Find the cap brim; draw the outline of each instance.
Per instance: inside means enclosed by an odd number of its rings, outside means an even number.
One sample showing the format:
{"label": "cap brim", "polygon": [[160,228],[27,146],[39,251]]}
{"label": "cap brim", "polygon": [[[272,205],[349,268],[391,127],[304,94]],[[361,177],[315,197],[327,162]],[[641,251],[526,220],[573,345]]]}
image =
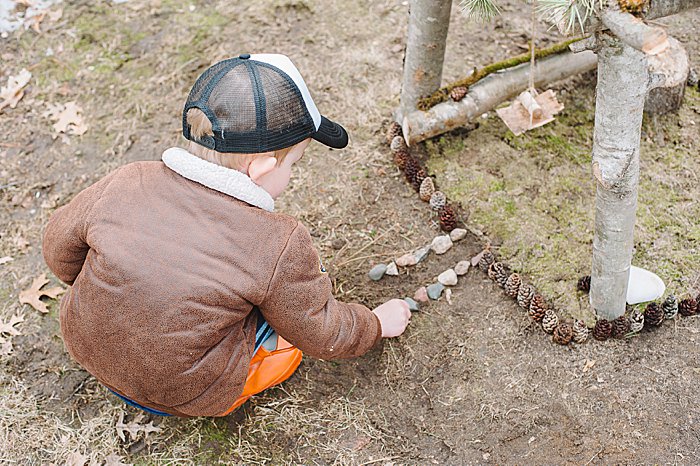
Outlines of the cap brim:
{"label": "cap brim", "polygon": [[323,144],[332,148],[339,149],[345,148],[348,144],[349,139],[348,134],[344,128],[338,124],[330,120],[323,116],[321,116],[321,123],[318,130],[311,137],[315,140]]}

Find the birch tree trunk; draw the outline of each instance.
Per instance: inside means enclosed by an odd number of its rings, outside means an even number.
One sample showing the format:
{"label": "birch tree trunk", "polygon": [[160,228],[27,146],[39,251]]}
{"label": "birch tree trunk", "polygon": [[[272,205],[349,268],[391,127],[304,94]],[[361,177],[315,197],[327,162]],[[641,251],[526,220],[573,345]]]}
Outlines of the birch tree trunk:
{"label": "birch tree trunk", "polygon": [[444,58],[452,1],[448,0],[411,0],[410,6],[407,43],[405,56],[400,106],[395,117],[396,121],[401,122],[404,116],[416,109],[416,103],[422,97],[430,94],[439,89],[441,83]]}

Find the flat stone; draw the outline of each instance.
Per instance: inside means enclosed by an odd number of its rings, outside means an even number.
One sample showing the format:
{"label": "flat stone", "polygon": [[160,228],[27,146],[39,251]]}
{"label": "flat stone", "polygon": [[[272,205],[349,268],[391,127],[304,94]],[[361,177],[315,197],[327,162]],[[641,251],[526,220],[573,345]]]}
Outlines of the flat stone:
{"label": "flat stone", "polygon": [[436,284],[432,284],[427,287],[427,294],[430,299],[435,300],[439,299],[443,292],[445,288],[441,283],[434,283]]}
{"label": "flat stone", "polygon": [[428,302],[429,300],[426,287],[419,287],[421,288],[417,289],[414,295],[413,299],[419,302]]}
{"label": "flat stone", "polygon": [[438,282],[446,286],[455,286],[458,282],[458,278],[456,272],[452,269],[448,269],[440,274],[438,277]]}
{"label": "flat stone", "polygon": [[409,306],[410,311],[414,312],[420,310],[420,307],[418,303],[413,299],[409,297],[405,297],[404,300]]}
{"label": "flat stone", "polygon": [[461,240],[465,238],[467,234],[467,229],[455,228],[449,233],[450,239],[454,242],[460,241]]}
{"label": "flat stone", "polygon": [[453,304],[451,297],[452,297],[452,290],[448,288],[445,292],[445,298],[449,306]]}
{"label": "flat stone", "polygon": [[431,245],[431,249],[437,254],[440,255],[446,253],[453,245],[452,241],[448,235],[442,235],[434,238]]}
{"label": "flat stone", "polygon": [[371,269],[368,274],[371,280],[378,281],[383,277],[387,270],[387,265],[385,264],[378,264]]}
{"label": "flat stone", "polygon": [[417,259],[413,253],[409,253],[400,257],[395,261],[397,266],[402,267],[407,267],[415,265],[418,261]]}
{"label": "flat stone", "polygon": [[416,263],[419,263],[425,259],[428,255],[431,249],[429,245],[419,249],[414,252],[414,256],[416,260]]}
{"label": "flat stone", "polygon": [[397,265],[395,262],[391,262],[387,267],[385,273],[390,276],[396,276],[400,275],[398,270]]}
{"label": "flat stone", "polygon": [[470,261],[459,261],[454,268],[455,272],[458,276],[461,276],[466,275],[471,265]]}

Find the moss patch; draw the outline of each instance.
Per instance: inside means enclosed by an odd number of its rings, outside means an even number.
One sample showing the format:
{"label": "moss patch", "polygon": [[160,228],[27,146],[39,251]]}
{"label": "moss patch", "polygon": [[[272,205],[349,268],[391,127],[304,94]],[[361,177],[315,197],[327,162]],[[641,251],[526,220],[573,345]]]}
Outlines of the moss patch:
{"label": "moss patch", "polygon": [[[554,123],[516,137],[493,115],[466,137],[448,135],[426,143],[429,171],[436,175],[440,187],[450,198],[463,204],[470,212],[470,223],[487,233],[498,249],[498,254],[515,270],[520,272],[567,315],[592,322],[593,318],[586,297],[576,293],[575,285],[579,277],[590,273],[594,218],[595,184],[590,173],[590,167],[594,114],[594,84],[588,83],[576,87],[575,97],[569,94],[562,98],[567,107]],[[700,160],[692,156],[700,151],[700,94],[689,87],[681,114],[644,120],[641,154],[642,162],[634,264],[655,271],[667,282],[669,292],[679,295],[697,291],[692,288],[697,281],[700,259],[696,252],[700,239],[700,227],[696,221],[700,213],[700,207],[694,201],[700,194],[694,174],[700,173]]]}

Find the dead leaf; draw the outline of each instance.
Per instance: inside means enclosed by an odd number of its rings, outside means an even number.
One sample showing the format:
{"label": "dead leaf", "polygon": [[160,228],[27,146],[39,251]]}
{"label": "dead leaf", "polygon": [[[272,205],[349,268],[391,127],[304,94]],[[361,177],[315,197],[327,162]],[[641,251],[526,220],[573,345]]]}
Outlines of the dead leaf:
{"label": "dead leaf", "polygon": [[584,373],[588,372],[596,363],[596,360],[594,360],[586,359],[582,371]]}
{"label": "dead leaf", "polygon": [[64,466],[84,466],[88,458],[79,452],[72,452],[68,457]]}
{"label": "dead leaf", "polygon": [[122,441],[126,441],[125,432],[128,432],[131,441],[136,441],[142,432],[145,439],[151,432],[159,432],[162,430],[158,427],[154,426],[152,421],[147,424],[138,424],[145,419],[143,414],[138,414],[132,421],[127,424],[124,424],[124,413],[120,411],[119,418],[115,426],[118,435]]}
{"label": "dead leaf", "polygon": [[3,265],[8,263],[14,260],[13,259],[13,258],[9,256],[5,256],[5,257],[0,258],[0,265]]}
{"label": "dead leaf", "polygon": [[105,461],[104,466],[133,466],[133,464],[129,463],[124,463],[121,461],[121,457],[116,454],[112,453],[105,458]]}
{"label": "dead leaf", "polygon": [[54,136],[54,140],[60,133],[76,135],[79,136],[83,134],[87,131],[88,127],[81,116],[82,110],[73,100],[63,105],[60,104],[54,105],[49,104],[49,109],[43,115],[48,117],[55,121],[53,127],[57,134]]}
{"label": "dead leaf", "polygon": [[22,69],[17,76],[9,76],[6,87],[0,87],[0,107],[0,113],[6,107],[15,108],[24,95],[24,89],[30,81],[32,74],[27,69]]}
{"label": "dead leaf", "polygon": [[21,335],[21,332],[17,329],[14,326],[24,321],[24,317],[16,314],[11,317],[9,321],[5,323],[0,322],[0,334],[6,334],[10,336],[16,336]]}
{"label": "dead leaf", "polygon": [[479,262],[484,255],[486,253],[487,249],[485,249],[471,259],[471,265],[473,266],[477,266]]}
{"label": "dead leaf", "polygon": [[54,287],[43,290],[41,288],[49,282],[45,274],[42,274],[34,280],[29,288],[20,293],[19,298],[20,303],[24,304],[28,304],[41,313],[48,313],[48,309],[45,303],[40,300],[41,296],[46,296],[52,299],[55,299],[66,290],[61,287]]}

